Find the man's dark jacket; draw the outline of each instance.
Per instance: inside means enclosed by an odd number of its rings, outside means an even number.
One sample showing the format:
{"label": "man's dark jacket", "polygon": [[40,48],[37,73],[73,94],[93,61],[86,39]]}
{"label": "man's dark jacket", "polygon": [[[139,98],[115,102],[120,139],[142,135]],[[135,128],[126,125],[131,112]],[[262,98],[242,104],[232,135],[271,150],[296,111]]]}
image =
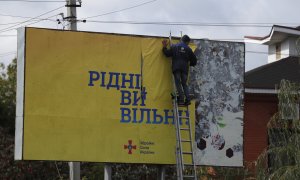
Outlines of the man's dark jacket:
{"label": "man's dark jacket", "polygon": [[163,47],[163,53],[168,57],[172,57],[172,70],[173,72],[178,71],[176,70],[182,71],[187,74],[188,73],[189,65],[191,66],[195,66],[197,62],[197,59],[192,50],[189,46],[182,42],[179,43],[174,45],[172,45],[170,49],[168,49],[165,47]]}

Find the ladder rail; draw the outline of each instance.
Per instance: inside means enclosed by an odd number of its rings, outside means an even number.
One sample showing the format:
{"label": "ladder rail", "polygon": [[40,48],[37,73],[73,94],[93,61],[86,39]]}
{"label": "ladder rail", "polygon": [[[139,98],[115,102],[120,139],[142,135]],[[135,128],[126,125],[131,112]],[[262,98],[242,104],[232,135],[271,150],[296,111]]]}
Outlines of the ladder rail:
{"label": "ladder rail", "polygon": [[176,117],[177,125],[177,129],[178,127],[177,131],[179,135],[178,138],[179,145],[180,151],[179,150],[180,154],[181,161],[180,161],[182,169],[186,168],[184,166],[183,154],[181,153],[183,152],[182,145],[182,139],[180,129],[181,127],[180,122],[180,118],[177,117],[179,117],[178,102],[174,105],[176,106],[176,110],[177,118]]}
{"label": "ladder rail", "polygon": [[[177,167],[177,172],[181,172],[180,173],[177,177],[178,177],[178,180],[182,180],[185,178],[189,178],[193,177],[194,180],[197,180],[197,175],[193,147],[192,128],[190,118],[190,111],[188,106],[184,106],[186,109],[187,114],[184,117],[181,112],[180,114],[179,111],[178,104],[176,104],[176,100],[173,99],[174,117],[175,122],[176,120],[176,127],[175,125],[176,131],[176,135],[177,141],[176,139],[177,145],[177,153],[179,150],[179,153],[177,157],[177,161],[179,157],[179,163]],[[186,170],[185,165],[187,166],[191,166],[192,170],[192,175],[186,175],[184,172],[185,168]],[[188,122],[185,124],[189,127],[185,128],[181,128],[180,121],[182,118],[187,120]],[[182,139],[181,135],[181,131],[189,131],[187,135],[186,139]],[[183,151],[183,148],[182,143],[185,143],[189,143],[189,150],[185,149],[188,151]],[[183,156],[183,155],[187,156],[191,156],[191,163],[185,162]]]}
{"label": "ladder rail", "polygon": [[[193,149],[193,142],[194,142],[192,134],[192,130],[191,130],[192,128],[190,118],[188,119],[188,128],[190,129],[189,132],[189,136],[191,141],[190,144],[192,155],[192,161],[194,172],[194,177],[195,175],[194,179],[197,180],[197,171],[195,161],[195,155]],[[187,108],[188,112],[189,113],[189,108],[187,105]],[[189,116],[187,117],[190,117],[190,114],[187,115]]]}
{"label": "ladder rail", "polygon": [[[176,87],[175,87],[174,87],[175,94],[173,98],[173,109],[176,133],[176,156],[177,172],[177,178],[178,180],[182,180],[183,178],[183,176],[182,171],[184,167],[183,162],[182,148],[181,139],[180,126],[179,117],[178,119],[179,114],[177,100],[176,91]],[[173,82],[174,82],[174,78],[172,75],[173,79]],[[175,86],[175,84],[175,83],[173,83],[174,85]]]}
{"label": "ladder rail", "polygon": [[[176,134],[176,158],[177,174],[177,178],[178,180],[182,180],[183,179],[182,162],[183,164],[182,152],[180,149],[181,147],[180,127],[178,123],[178,118],[174,118],[177,117],[178,117],[178,108],[176,92],[176,88],[174,76],[172,75],[173,93],[173,109],[174,119]],[[170,44],[170,48],[172,45],[172,39],[171,30],[170,33],[169,40]]]}

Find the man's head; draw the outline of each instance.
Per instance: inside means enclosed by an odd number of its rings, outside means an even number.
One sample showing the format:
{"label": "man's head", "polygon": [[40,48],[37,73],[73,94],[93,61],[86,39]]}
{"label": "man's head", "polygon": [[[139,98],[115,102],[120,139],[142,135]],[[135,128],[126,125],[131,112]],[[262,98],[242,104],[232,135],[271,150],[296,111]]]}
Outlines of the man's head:
{"label": "man's head", "polygon": [[183,37],[182,35],[181,41],[188,45],[191,39],[190,38],[188,35],[184,35]]}

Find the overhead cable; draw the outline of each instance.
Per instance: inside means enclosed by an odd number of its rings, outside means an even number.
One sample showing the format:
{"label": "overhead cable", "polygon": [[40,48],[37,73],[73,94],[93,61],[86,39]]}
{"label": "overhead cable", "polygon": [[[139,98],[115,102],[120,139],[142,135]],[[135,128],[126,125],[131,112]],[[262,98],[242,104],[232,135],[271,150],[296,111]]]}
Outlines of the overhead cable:
{"label": "overhead cable", "polygon": [[65,2],[67,1],[57,0],[51,0],[53,1],[47,0],[42,1],[44,0],[0,0],[0,2],[32,2],[43,3],[47,3],[51,2],[55,3],[60,2]]}
{"label": "overhead cable", "polygon": [[[98,23],[111,24],[128,24],[147,25],[154,25],[177,26],[195,26],[214,27],[246,27],[250,28],[254,27],[261,28],[269,28],[273,26],[272,24],[266,24],[248,23],[250,24],[244,23],[210,23],[192,22],[155,22],[137,21],[108,21],[92,20],[88,20],[84,22],[88,22]],[[296,24],[295,22],[294,26]]]}
{"label": "overhead cable", "polygon": [[125,8],[109,12],[97,15],[84,18],[83,19],[83,20],[93,18],[107,15],[116,13],[131,9],[142,6],[147,4],[152,3],[158,0],[152,0],[150,1],[149,1],[139,4]]}
{"label": "overhead cable", "polygon": [[16,54],[18,52],[15,51],[11,51],[13,52],[2,53],[1,52],[0,57],[2,57]]}
{"label": "overhead cable", "polygon": [[[22,22],[18,24],[2,29],[0,29],[0,33],[5,32],[11,30],[13,29],[11,28],[16,29],[14,28],[20,25],[35,19],[47,14],[48,14],[59,9],[63,8],[65,6],[61,6],[52,10],[37,16],[30,19]],[[43,18],[42,20],[39,21],[45,20],[44,19]],[[47,20],[46,18],[45,21],[46,20]],[[35,23],[37,23],[36,21]],[[33,24],[32,22],[31,24]]]}
{"label": "overhead cable", "polygon": [[[34,19],[40,20],[43,19],[43,20],[46,18],[39,18],[33,17],[21,16],[15,15],[1,14],[0,12],[0,16],[14,17],[19,18]],[[54,21],[56,20],[48,19],[46,20]]]}

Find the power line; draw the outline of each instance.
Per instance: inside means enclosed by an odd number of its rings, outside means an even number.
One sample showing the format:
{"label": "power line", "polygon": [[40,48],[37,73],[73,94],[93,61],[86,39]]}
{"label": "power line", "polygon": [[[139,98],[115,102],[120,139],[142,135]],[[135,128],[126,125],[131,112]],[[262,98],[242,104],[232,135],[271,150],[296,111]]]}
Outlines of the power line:
{"label": "power line", "polygon": [[151,0],[153,1],[149,1],[139,4],[129,7],[113,11],[97,15],[84,18],[82,19],[88,19],[98,17],[107,15],[120,12],[131,9],[142,6],[147,4],[152,3],[158,0]]}
{"label": "power line", "polygon": [[[28,22],[33,21],[37,22],[39,20],[47,20],[51,21],[56,22],[56,20],[47,18],[38,18],[30,17],[22,16],[12,15],[4,14],[0,14],[0,16],[6,16],[11,17],[22,18],[31,19],[33,20],[28,20]],[[18,21],[18,22],[2,23],[0,23],[0,26],[3,26],[15,24],[20,24],[24,22],[25,21]]]}
{"label": "power line", "polygon": [[[98,20],[100,21],[94,20],[90,20],[87,22],[91,22],[108,23],[121,23],[132,22],[132,24],[136,24],[151,23],[166,23],[185,24],[201,24],[206,25],[206,24],[210,25],[211,24],[232,25],[245,25],[249,26],[254,25],[260,25],[271,26],[275,24],[288,25],[294,26],[298,26],[300,23],[292,22],[286,23],[288,22],[266,22],[256,23],[252,22],[248,23],[241,22],[227,23],[221,23],[217,22],[213,23],[205,22],[154,22],[147,22],[129,21],[104,21]],[[1,14],[0,12],[0,16],[4,16],[22,18],[32,18],[34,17],[23,16],[11,15],[5,14]],[[15,23],[7,23],[5,24],[0,24],[0,25],[13,24]],[[50,19],[46,19],[51,21],[55,21],[57,20]],[[85,18],[86,19],[94,17],[95,16],[93,16]],[[35,18],[33,19],[38,19],[40,20],[42,18]],[[14,22],[17,23],[21,23],[19,22]],[[42,19],[45,20],[45,18]],[[112,13],[114,12],[109,12]],[[106,14],[101,14],[104,15]],[[101,16],[100,14],[99,16]]]}
{"label": "power line", "polygon": [[[14,17],[19,18],[34,19],[32,18],[40,20],[43,19],[43,20],[46,18],[38,18],[34,17],[36,18],[32,17],[20,16],[15,15],[1,14],[0,12],[0,16]],[[56,20],[48,19],[46,20],[54,21]],[[22,23],[20,22],[13,22],[16,23]],[[5,23],[8,24],[10,23]],[[12,22],[11,24],[13,24]]]}
{"label": "power line", "polygon": [[[45,19],[43,19],[33,22],[34,23],[25,24],[25,26],[27,26],[38,23],[45,20],[49,20],[47,18]],[[8,29],[2,32],[5,32],[17,29],[19,27],[15,28]],[[58,15],[54,15],[49,17],[48,18],[50,18]],[[0,31],[0,33],[1,33],[1,32]]]}
{"label": "power line", "polygon": [[[30,23],[25,25],[27,26],[38,23],[45,20],[48,20],[48,18],[54,17],[58,15],[54,15],[52,16],[51,16],[46,19],[42,19],[36,22]],[[55,20],[55,22],[56,22],[56,21]]]}
{"label": "power line", "polygon": [[43,3],[56,2],[54,3],[59,2],[67,2],[65,1],[60,0],[62,1],[55,0],[53,1],[45,0],[47,1],[37,0],[0,0],[0,2],[34,2]]}
{"label": "power line", "polygon": [[[0,57],[11,55],[16,54],[16,51],[10,51],[12,52],[8,52],[0,54]],[[268,55],[268,52],[254,51],[244,51],[247,53],[261,54],[265,54]],[[286,54],[280,54],[283,55],[288,55]]]}
{"label": "power line", "polygon": [[9,52],[0,54],[0,57],[2,57],[10,55],[16,54],[16,51],[11,51],[13,52]]}
{"label": "power line", "polygon": [[[155,22],[145,22],[148,23],[167,23],[188,24],[214,24],[231,25],[249,25],[247,26],[254,25],[266,25],[271,26],[275,24],[287,25],[298,26],[300,23],[294,22],[262,22],[258,23],[252,22],[247,23],[243,22],[224,23],[217,22],[213,23],[205,22],[157,22],[153,21]],[[94,20],[89,20],[88,22],[114,23],[118,23],[118,22],[122,23],[129,22],[138,23],[142,23],[144,22],[132,21],[104,21],[98,20],[100,21]],[[0,16],[4,16],[22,18],[32,18],[34,17],[22,16],[15,15],[1,14],[0,12]],[[97,16],[93,16],[82,19],[82,20],[91,18],[95,17],[99,17]],[[47,19],[51,21],[55,21],[57,20]],[[99,16],[108,14],[106,13],[100,15]],[[39,18],[33,18],[36,19],[41,19]],[[112,13],[114,12],[110,12],[108,13]]]}
{"label": "power line", "polygon": [[[87,22],[99,23],[110,24],[126,24],[145,25],[155,25],[174,26],[194,26],[213,27],[246,27],[250,28],[254,27],[259,28],[268,28],[273,27],[273,24],[267,23],[268,24],[256,23],[210,23],[192,22],[154,22],[136,21],[109,21],[91,20],[87,20],[89,21],[84,21]],[[292,25],[296,25],[296,22],[295,24]]]}
{"label": "power line", "polygon": [[[268,54],[268,52],[262,51],[246,51],[244,52],[250,53],[263,54]],[[12,52],[1,53],[0,56],[3,55],[9,54],[16,53],[16,51],[10,51]],[[283,55],[290,55],[288,54],[280,54]]]}
{"label": "power line", "polygon": [[[30,19],[22,22],[18,24],[2,29],[0,29],[0,33],[8,31],[15,29],[14,27],[18,26],[25,23],[33,20],[38,18],[42,16],[50,13],[59,9],[63,8],[65,6],[61,6],[52,10],[37,16]],[[42,19],[39,21],[38,22],[42,21],[43,20],[48,20],[47,17],[46,19]],[[36,21],[35,23],[37,23]],[[33,24],[32,22],[31,24]]]}
{"label": "power line", "polygon": [[1,53],[0,55],[3,55],[12,53],[16,53],[16,51],[11,51],[9,52]]}
{"label": "power line", "polygon": [[[244,51],[248,53],[259,54],[269,55],[269,52],[255,51]],[[279,55],[288,56],[292,56],[290,54],[286,54],[282,53]],[[295,57],[300,57],[300,55],[292,55]]]}
{"label": "power line", "polygon": [[217,23],[199,22],[176,22],[158,21],[135,21],[112,21],[94,20],[89,20],[85,22],[89,22],[103,23],[122,24],[145,24],[164,25],[186,25],[205,26],[236,26],[255,27],[271,27],[275,24],[295,25],[296,25],[300,24],[300,23]]}
{"label": "power line", "polygon": [[22,23],[20,22],[13,22],[9,23],[1,23],[0,26],[4,26],[9,25]]}
{"label": "power line", "polygon": [[[6,23],[0,24],[0,26],[5,26],[15,24],[21,24],[25,21],[21,21],[19,22]],[[40,19],[36,20],[31,20],[27,22],[40,22],[42,20],[47,20],[55,22],[58,22],[56,20],[48,19]]]}

